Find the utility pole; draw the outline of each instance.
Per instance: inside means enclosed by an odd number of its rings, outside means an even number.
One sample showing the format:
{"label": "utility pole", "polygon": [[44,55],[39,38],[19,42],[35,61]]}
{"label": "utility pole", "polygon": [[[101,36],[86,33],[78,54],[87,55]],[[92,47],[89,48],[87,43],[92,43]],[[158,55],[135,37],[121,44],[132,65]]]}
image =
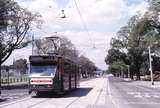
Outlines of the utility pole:
{"label": "utility pole", "polygon": [[33,56],[34,44],[34,35],[32,35],[32,54]]}
{"label": "utility pole", "polygon": [[152,60],[151,55],[150,46],[148,47],[149,51],[149,62],[150,68],[149,69],[151,77],[151,84],[154,85],[153,75],[152,66]]}

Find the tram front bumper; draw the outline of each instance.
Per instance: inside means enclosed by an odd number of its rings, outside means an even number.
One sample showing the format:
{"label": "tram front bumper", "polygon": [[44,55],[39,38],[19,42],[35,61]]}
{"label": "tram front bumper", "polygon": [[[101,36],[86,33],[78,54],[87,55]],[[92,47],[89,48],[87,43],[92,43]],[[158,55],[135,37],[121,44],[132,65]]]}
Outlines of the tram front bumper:
{"label": "tram front bumper", "polygon": [[36,91],[53,91],[53,89],[52,85],[30,85],[29,88],[29,92]]}

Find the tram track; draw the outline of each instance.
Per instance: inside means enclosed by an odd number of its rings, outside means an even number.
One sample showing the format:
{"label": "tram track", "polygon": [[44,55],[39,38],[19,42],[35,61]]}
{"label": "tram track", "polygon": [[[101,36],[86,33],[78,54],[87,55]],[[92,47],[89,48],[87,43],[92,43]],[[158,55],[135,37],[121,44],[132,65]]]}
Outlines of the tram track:
{"label": "tram track", "polygon": [[68,108],[77,101],[82,97],[79,97],[75,99],[71,102],[65,107],[63,108]]}
{"label": "tram track", "polygon": [[[25,97],[21,99],[16,100],[12,102],[9,102],[8,104],[8,102],[1,105],[0,104],[0,108],[4,108],[16,105],[18,105],[22,104],[23,106],[23,103],[30,103],[30,105],[24,107],[27,108],[33,108],[41,104],[44,104],[49,101],[56,99],[61,99],[61,97],[59,98],[53,98],[55,97],[51,98],[46,98],[48,99],[44,98],[46,99],[35,97],[37,98],[30,97],[32,96],[28,96],[26,97]],[[71,100],[71,102],[69,102],[66,106],[65,104],[64,108],[68,108],[82,97],[78,97],[75,99]],[[55,103],[54,102],[54,101],[53,100],[52,104],[57,104]],[[38,102],[37,99],[40,99]],[[35,102],[36,99],[37,102]],[[32,103],[33,102],[35,103]]]}
{"label": "tram track", "polygon": [[[14,100],[14,102],[12,99],[12,102],[10,101],[3,103],[0,105],[0,108],[5,108],[6,107],[15,105],[29,102],[30,104],[31,102],[32,104],[31,105],[24,107],[27,108],[32,108],[37,105],[45,102],[53,98],[42,99],[43,98],[33,97],[30,95],[29,96],[25,96],[19,99]],[[37,101],[37,99],[40,99],[37,103],[36,101],[35,103],[35,100]],[[32,102],[34,102],[34,103],[32,103]]]}
{"label": "tram track", "polygon": [[[102,93],[108,90],[103,90],[105,89],[103,88],[106,84],[106,82],[105,81],[107,80],[105,80],[103,84],[103,85],[99,90],[99,92],[95,102],[93,106],[93,108],[97,106],[100,99],[103,94]],[[106,87],[104,88],[106,89]]]}
{"label": "tram track", "polygon": [[28,108],[32,108],[38,105],[46,102],[50,100],[51,100],[51,98],[47,98],[47,99],[40,101],[34,104],[27,107]]}
{"label": "tram track", "polygon": [[[93,107],[93,108],[97,106],[100,99],[102,95],[102,94],[105,90],[103,88],[106,83],[104,80],[103,86],[99,89],[98,88],[98,92],[99,92],[95,101],[93,105],[90,106]],[[74,104],[76,102],[82,98],[80,97],[79,97],[75,99],[71,102],[65,107],[63,108],[68,108]],[[95,87],[95,86],[94,85],[94,87]]]}
{"label": "tram track", "polygon": [[[13,102],[9,103],[4,103],[4,105],[0,105],[0,108],[5,108],[9,106],[12,106],[16,104],[17,106],[17,104],[26,103],[28,102],[35,102],[29,105],[24,108],[33,108],[41,104],[45,104],[48,100],[49,101],[54,99],[56,98],[48,98],[46,99],[47,98],[44,99],[40,98],[41,99],[37,102],[36,102],[33,101],[35,101],[35,99],[37,100],[39,98],[34,98],[33,98],[29,96],[30,97],[26,97],[20,100],[17,100]],[[65,106],[64,108],[68,108],[82,97],[76,97],[78,98],[74,99]],[[56,99],[60,99],[61,98],[57,98]],[[54,104],[53,102],[52,104]]]}
{"label": "tram track", "polygon": [[103,90],[103,88],[101,88],[99,93],[94,104],[94,106],[96,106],[99,100]]}
{"label": "tram track", "polygon": [[27,100],[33,99],[28,96],[26,97],[22,97],[22,99],[19,99],[12,102],[8,101],[7,103],[2,103],[4,104],[0,105],[0,108],[4,108],[8,106],[16,104],[21,102],[25,102]]}
{"label": "tram track", "polygon": [[[50,95],[45,96],[47,95],[40,97],[31,97],[31,95],[28,96],[28,94],[26,97],[5,103],[1,104],[0,107],[1,108],[37,108],[41,107],[46,108],[54,108],[58,107],[65,108],[73,108],[78,105],[80,105],[80,107],[82,103],[82,108],[83,107],[92,108],[99,107],[99,106],[104,104],[104,98],[103,96],[105,92],[104,85],[106,83],[104,79],[101,85],[94,84],[91,82],[83,83],[82,88],[78,90],[74,91],[71,92],[59,97],[52,96]],[[98,83],[100,82],[97,79]],[[95,96],[94,97],[94,98],[91,97]]]}

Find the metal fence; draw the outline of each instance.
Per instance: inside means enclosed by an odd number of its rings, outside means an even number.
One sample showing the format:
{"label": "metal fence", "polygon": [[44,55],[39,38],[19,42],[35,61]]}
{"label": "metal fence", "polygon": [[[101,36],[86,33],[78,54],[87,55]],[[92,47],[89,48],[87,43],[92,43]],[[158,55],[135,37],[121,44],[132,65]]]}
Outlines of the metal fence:
{"label": "metal fence", "polygon": [[11,76],[13,77],[2,77],[1,80],[1,84],[7,84],[20,83],[24,82],[25,83],[26,82],[27,84],[28,80],[28,76],[15,77]]}

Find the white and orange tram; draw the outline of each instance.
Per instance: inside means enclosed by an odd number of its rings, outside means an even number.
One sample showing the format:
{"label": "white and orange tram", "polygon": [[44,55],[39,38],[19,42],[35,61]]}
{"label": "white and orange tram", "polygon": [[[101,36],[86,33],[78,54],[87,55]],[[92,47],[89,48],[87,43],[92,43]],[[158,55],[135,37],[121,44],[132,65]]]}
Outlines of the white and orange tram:
{"label": "white and orange tram", "polygon": [[36,93],[36,95],[39,95],[43,93],[52,92],[59,94],[62,94],[68,91],[78,88],[80,83],[80,70],[79,65],[72,61],[61,56],[55,55],[45,55],[43,56],[30,56],[29,59],[30,63],[29,82],[29,93],[33,93],[32,92]]}

